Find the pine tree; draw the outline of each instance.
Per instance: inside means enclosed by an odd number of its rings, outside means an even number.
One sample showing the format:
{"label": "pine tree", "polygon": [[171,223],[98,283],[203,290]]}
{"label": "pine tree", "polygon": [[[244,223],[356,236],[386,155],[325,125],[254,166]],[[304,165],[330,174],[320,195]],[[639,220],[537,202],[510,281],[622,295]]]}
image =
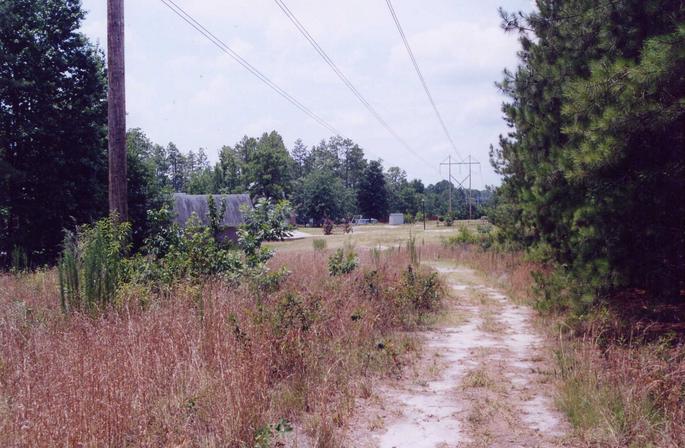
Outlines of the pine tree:
{"label": "pine tree", "polygon": [[685,123],[685,62],[683,34],[685,10],[681,2],[673,0],[624,1],[602,0],[597,2],[540,0],[539,11],[530,15],[502,13],[505,29],[521,32],[521,64],[514,73],[507,72],[500,87],[512,100],[502,107],[511,130],[491,152],[492,161],[505,180],[498,192],[498,208],[493,215],[505,234],[525,245],[541,247],[587,291],[594,293],[625,287],[644,288],[661,297],[675,297],[685,278],[685,238],[682,231],[685,225],[685,202],[671,199],[685,196],[683,158]]}

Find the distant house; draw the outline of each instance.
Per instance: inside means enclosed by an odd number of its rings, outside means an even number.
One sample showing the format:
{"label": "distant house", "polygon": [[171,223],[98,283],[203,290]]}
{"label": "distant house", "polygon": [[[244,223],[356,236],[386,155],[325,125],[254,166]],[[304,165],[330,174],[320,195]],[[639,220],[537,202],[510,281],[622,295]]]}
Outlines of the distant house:
{"label": "distant house", "polygon": [[[243,214],[241,208],[252,209],[252,203],[248,194],[218,194],[212,195],[217,207],[217,211],[221,211],[221,202],[225,203],[226,207],[222,224],[225,229],[222,238],[229,238],[235,241],[237,238],[237,227],[244,222]],[[209,211],[208,202],[209,195],[193,195],[181,193],[176,193],[173,195],[175,216],[174,221],[182,227],[185,226],[189,218],[195,213],[202,224],[209,225],[208,215]]]}

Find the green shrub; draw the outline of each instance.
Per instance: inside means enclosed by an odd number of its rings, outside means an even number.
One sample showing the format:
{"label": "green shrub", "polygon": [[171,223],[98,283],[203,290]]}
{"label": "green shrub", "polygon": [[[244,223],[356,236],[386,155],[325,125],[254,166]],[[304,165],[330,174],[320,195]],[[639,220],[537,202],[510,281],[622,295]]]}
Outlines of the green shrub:
{"label": "green shrub", "polygon": [[179,238],[181,233],[181,229],[177,224],[173,222],[173,212],[166,203],[160,210],[147,210],[147,219],[149,230],[148,236],[145,238],[142,250],[144,254],[150,255],[156,258],[162,258],[167,254],[172,246],[179,244]]}
{"label": "green shrub", "polygon": [[317,238],[314,238],[312,242],[314,250],[321,251],[325,250],[327,246],[326,240]]}
{"label": "green shrub", "polygon": [[441,302],[444,292],[437,273],[435,272],[426,272],[415,268],[410,265],[403,274],[402,285],[399,297],[404,302],[409,304],[421,314],[437,309]]}
{"label": "green shrub", "polygon": [[253,209],[242,210],[245,222],[240,228],[239,233],[251,235],[256,240],[260,242],[267,241],[275,241],[290,237],[293,226],[289,224],[291,209],[290,204],[286,199],[273,204],[266,199],[260,198],[254,205]]}
{"label": "green shrub", "polygon": [[243,261],[241,255],[238,251],[221,248],[214,237],[212,228],[201,225],[197,216],[191,216],[187,223],[185,228],[181,231],[176,243],[171,246],[166,256],[159,260],[163,280],[170,282],[175,279],[185,278],[198,279],[221,274],[229,277],[239,275],[243,268]]}
{"label": "green shrub", "polygon": [[335,253],[329,258],[328,267],[329,265],[329,275],[334,276],[350,273],[358,266],[358,259],[355,253],[350,246],[346,247],[337,249]]}
{"label": "green shrub", "polygon": [[294,330],[304,332],[308,331],[316,319],[318,313],[319,303],[316,299],[310,303],[297,294],[289,291],[276,305],[272,319],[272,323],[275,334],[282,336],[289,331]]}
{"label": "green shrub", "polygon": [[482,248],[486,249],[492,246],[496,243],[497,236],[494,230],[494,227],[490,225],[479,225],[477,228],[477,232],[474,232],[466,226],[462,225],[457,229],[457,234],[442,238],[442,244],[446,247],[450,247],[461,246],[471,244],[480,244]]}
{"label": "green shrub", "polygon": [[208,206],[208,214],[207,212],[208,225],[213,236],[216,242],[220,244],[220,236],[225,229],[223,221],[227,206],[225,201],[220,201],[221,207],[217,208],[216,202],[211,194],[207,198]]}
{"label": "green shrub", "polygon": [[290,275],[291,273],[285,266],[276,271],[270,271],[264,268],[256,270],[249,270],[244,272],[248,277],[250,286],[258,298],[262,299],[265,295],[273,293],[279,290],[281,286]]}
{"label": "green shrub", "polygon": [[97,221],[93,226],[87,225],[83,226],[75,233],[68,232],[65,237],[63,251],[58,264],[61,299],[61,304],[64,311],[69,311],[75,309],[87,309],[91,310],[111,304],[123,278],[124,268],[124,258],[129,249],[130,223],[119,223],[117,218],[114,216]]}

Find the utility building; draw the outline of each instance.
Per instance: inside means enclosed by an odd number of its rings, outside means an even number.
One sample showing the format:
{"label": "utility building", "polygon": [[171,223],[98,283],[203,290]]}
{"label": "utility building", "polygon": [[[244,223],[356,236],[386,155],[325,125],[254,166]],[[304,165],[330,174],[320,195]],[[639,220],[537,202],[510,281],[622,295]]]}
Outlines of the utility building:
{"label": "utility building", "polygon": [[391,213],[389,216],[389,224],[392,225],[400,225],[404,224],[404,215],[401,213]]}

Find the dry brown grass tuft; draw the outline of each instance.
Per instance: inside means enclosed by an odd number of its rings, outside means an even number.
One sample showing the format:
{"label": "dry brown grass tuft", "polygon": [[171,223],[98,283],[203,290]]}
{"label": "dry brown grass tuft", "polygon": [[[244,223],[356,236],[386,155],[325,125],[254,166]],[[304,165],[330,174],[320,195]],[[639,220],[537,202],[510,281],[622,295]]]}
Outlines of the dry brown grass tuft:
{"label": "dry brown grass tuft", "polygon": [[0,446],[253,446],[268,425],[285,418],[300,424],[317,446],[335,447],[338,428],[345,424],[358,394],[370,394],[364,376],[388,373],[402,363],[403,350],[412,346],[394,334],[419,319],[419,313],[396,299],[408,260],[405,253],[393,253],[393,261],[373,261],[362,253],[362,267],[351,274],[333,278],[328,275],[325,254],[312,252],[279,254],[272,261],[273,267],[286,266],[292,273],[277,292],[257,296],[250,286],[233,287],[218,281],[199,286],[179,284],[167,298],[152,298],[144,308],[133,305],[95,317],[76,313],[66,317],[59,312],[59,295],[53,271],[20,277],[0,276]]}

